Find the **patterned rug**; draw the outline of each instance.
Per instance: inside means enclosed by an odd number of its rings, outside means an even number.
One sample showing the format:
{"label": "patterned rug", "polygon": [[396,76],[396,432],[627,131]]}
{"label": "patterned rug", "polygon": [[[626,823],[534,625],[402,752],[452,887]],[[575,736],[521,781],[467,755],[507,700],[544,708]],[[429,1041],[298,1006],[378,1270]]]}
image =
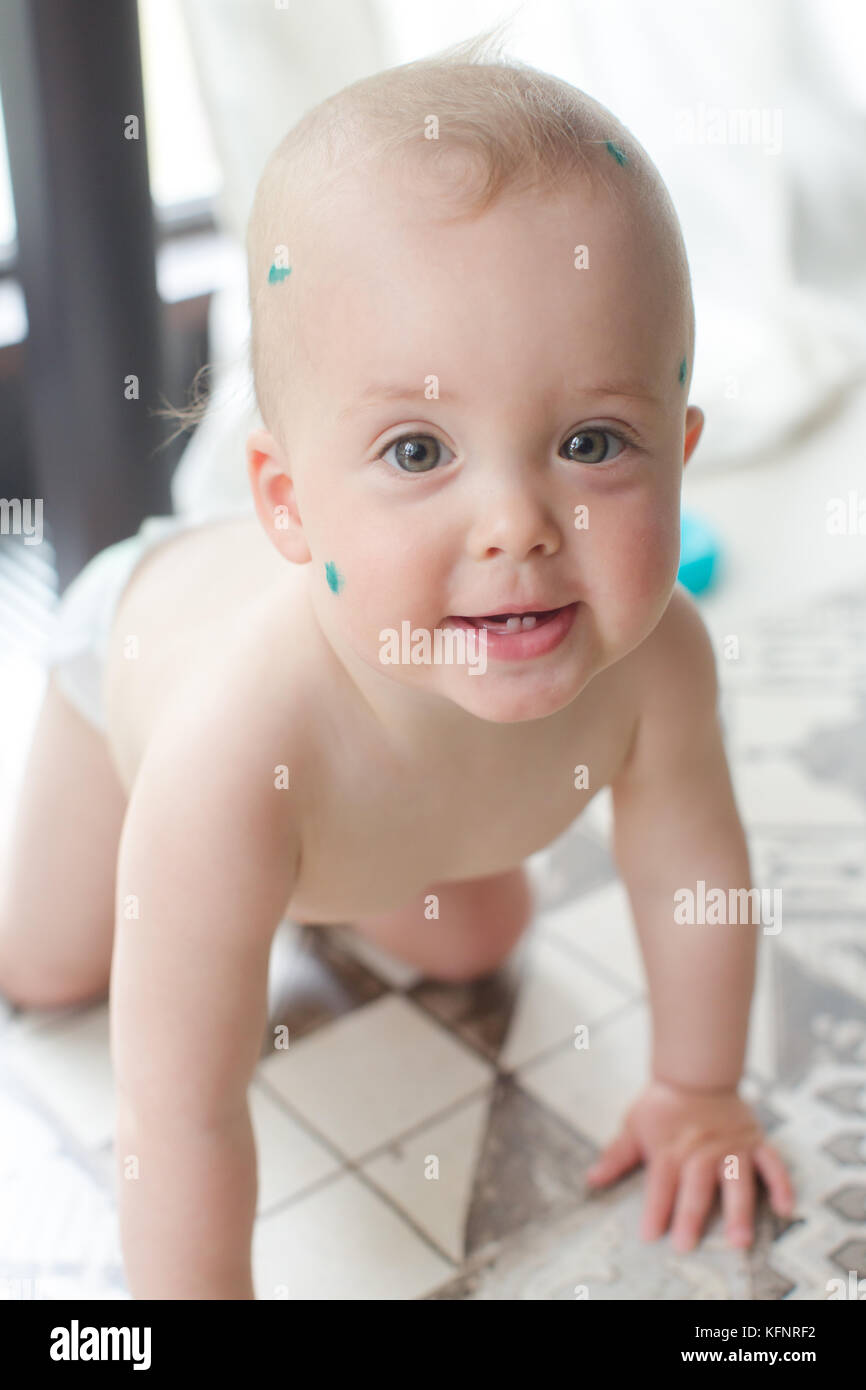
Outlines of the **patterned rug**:
{"label": "patterned rug", "polygon": [[[744,1092],[793,1170],[798,1195],[794,1220],[781,1223],[760,1200],[756,1245],[746,1253],[726,1248],[717,1213],[697,1250],[678,1255],[665,1237],[651,1245],[637,1238],[646,1173],[640,1168],[605,1192],[589,1192],[584,1176],[646,1075],[649,1030],[642,968],[628,908],[609,855],[610,803],[603,793],[580,822],[531,862],[541,910],[507,969],[469,986],[433,984],[339,928],[280,927],[271,958],[269,1030],[249,1097],[260,1161],[254,1268],[258,1297],[329,1299],[826,1299],[835,1279],[850,1291],[866,1270],[866,599],[844,594],[798,614],[760,621],[738,632],[739,654],[719,657],[724,725],[740,809],[747,827],[756,885],[783,889],[784,923],[778,935],[762,935]],[[127,1298],[117,1240],[107,1008],[8,1014],[0,1044],[0,1296]],[[580,1022],[591,1028],[592,1048],[576,1050],[573,1031]],[[273,1048],[281,1024],[289,1046]]]}

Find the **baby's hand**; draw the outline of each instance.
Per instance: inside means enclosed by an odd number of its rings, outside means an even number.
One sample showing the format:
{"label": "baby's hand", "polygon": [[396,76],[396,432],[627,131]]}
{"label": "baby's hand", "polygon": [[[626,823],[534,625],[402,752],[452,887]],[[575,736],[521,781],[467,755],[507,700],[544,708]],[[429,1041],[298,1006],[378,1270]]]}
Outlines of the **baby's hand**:
{"label": "baby's hand", "polygon": [[735,1090],[716,1092],[687,1091],[656,1080],[646,1088],[626,1113],[620,1135],[610,1144],[586,1175],[591,1186],[605,1186],[643,1161],[649,1165],[646,1201],[641,1229],[643,1240],[654,1240],[667,1229],[673,1208],[672,1243],[678,1251],[688,1251],[699,1241],[719,1183],[727,1238],[731,1246],[750,1246],[753,1239],[756,1176],[759,1172],[768,1187],[771,1206],[779,1216],[791,1216],[794,1202],[793,1186],[781,1156],[765,1139],[755,1115]]}

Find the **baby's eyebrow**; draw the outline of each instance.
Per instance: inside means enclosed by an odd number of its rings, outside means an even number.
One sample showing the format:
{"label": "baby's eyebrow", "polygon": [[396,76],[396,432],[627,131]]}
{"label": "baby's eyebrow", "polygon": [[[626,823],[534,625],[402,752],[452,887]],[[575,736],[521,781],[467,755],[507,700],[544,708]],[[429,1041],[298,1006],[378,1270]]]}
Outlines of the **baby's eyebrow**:
{"label": "baby's eyebrow", "polygon": [[[337,418],[341,419],[359,410],[384,401],[399,400],[428,402],[433,399],[450,403],[460,403],[462,399],[458,393],[440,389],[433,398],[427,394],[424,387],[416,384],[401,384],[383,383],[369,386],[353,401],[338,412]],[[658,408],[662,407],[662,401],[641,383],[624,382],[615,384],[603,384],[592,387],[574,387],[573,397],[592,397],[600,399],[631,399],[644,401]]]}
{"label": "baby's eyebrow", "polygon": [[437,390],[435,397],[426,396],[425,387],[412,383],[411,385],[389,384],[370,385],[355,400],[338,412],[338,420],[365,407],[387,400],[440,400],[451,403],[458,403],[461,398],[457,393]]}

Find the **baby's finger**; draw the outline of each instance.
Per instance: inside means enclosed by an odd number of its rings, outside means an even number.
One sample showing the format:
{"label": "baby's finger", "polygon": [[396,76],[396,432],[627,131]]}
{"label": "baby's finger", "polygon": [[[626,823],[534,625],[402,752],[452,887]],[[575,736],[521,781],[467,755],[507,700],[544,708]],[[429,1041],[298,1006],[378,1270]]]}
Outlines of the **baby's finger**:
{"label": "baby's finger", "polygon": [[723,1161],[721,1187],[726,1239],[731,1245],[739,1247],[751,1246],[754,1232],[755,1174],[748,1155],[738,1154],[738,1177],[729,1176]]}
{"label": "baby's finger", "polygon": [[793,1185],[783,1160],[776,1149],[769,1142],[764,1142],[753,1151],[754,1164],[761,1175],[768,1189],[771,1205],[776,1213],[781,1216],[789,1216],[793,1213],[795,1196]]}
{"label": "baby's finger", "polygon": [[596,1185],[602,1185],[612,1181],[631,1169],[641,1161],[641,1153],[637,1143],[633,1136],[627,1132],[622,1132],[607,1148],[586,1173],[587,1180]]}
{"label": "baby's finger", "polygon": [[683,1165],[671,1232],[672,1244],[677,1251],[684,1252],[690,1250],[700,1238],[706,1218],[713,1203],[717,1184],[719,1180],[719,1156],[694,1154]]}
{"label": "baby's finger", "polygon": [[650,1165],[647,1181],[647,1188],[644,1211],[640,1232],[642,1239],[649,1241],[655,1240],[667,1229],[679,1179],[679,1167],[673,1155],[661,1153]]}

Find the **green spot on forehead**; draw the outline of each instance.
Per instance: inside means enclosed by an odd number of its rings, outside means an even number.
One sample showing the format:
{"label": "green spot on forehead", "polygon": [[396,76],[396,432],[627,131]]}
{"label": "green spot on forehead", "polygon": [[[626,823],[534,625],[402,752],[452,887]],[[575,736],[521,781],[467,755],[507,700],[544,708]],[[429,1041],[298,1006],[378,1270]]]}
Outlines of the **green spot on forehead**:
{"label": "green spot on forehead", "polygon": [[344,576],[338,570],[334,562],[330,561],[325,564],[326,577],[330,590],[336,594],[340,594],[345,582]]}
{"label": "green spot on forehead", "polygon": [[680,363],[678,375],[678,379],[681,384],[685,382],[687,370],[687,364],[685,356]]}
{"label": "green spot on forehead", "polygon": [[628,160],[624,151],[612,141],[606,141],[606,148],[613,156],[621,166],[627,164]]}
{"label": "green spot on forehead", "polygon": [[278,267],[274,263],[270,268],[268,276],[268,284],[280,284],[287,276],[291,274],[291,267]]}

